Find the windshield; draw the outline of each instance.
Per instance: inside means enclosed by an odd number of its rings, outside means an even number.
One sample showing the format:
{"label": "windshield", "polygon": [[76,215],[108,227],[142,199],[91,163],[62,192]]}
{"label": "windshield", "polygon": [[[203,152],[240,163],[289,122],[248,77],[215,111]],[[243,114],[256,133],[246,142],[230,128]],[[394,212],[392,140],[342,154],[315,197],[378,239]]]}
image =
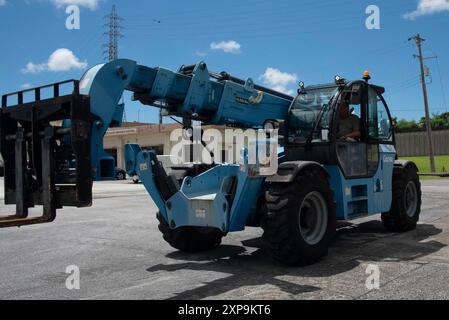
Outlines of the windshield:
{"label": "windshield", "polygon": [[[327,132],[320,129],[329,129],[329,103],[339,88],[336,86],[328,86],[330,87],[325,87],[303,90],[295,99],[292,106],[289,122],[289,132],[288,143],[303,143],[310,139],[313,141],[327,141]],[[314,130],[316,126],[318,126],[318,130]]]}

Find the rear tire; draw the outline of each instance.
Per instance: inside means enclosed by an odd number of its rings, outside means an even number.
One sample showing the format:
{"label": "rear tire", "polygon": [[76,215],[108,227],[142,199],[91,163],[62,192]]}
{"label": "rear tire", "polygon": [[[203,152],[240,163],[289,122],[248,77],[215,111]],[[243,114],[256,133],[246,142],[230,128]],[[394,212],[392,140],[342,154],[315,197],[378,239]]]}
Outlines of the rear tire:
{"label": "rear tire", "polygon": [[405,232],[415,229],[419,220],[421,205],[421,186],[417,170],[412,166],[408,166],[404,168],[394,168],[392,191],[392,203],[390,211],[383,213],[381,217],[384,225],[387,230],[394,232]]}
{"label": "rear tire", "polygon": [[264,230],[263,239],[275,260],[287,265],[306,265],[313,264],[327,254],[328,248],[336,230],[336,211],[332,193],[326,176],[319,170],[308,169],[300,173],[292,183],[274,183],[270,185],[266,195],[267,212],[262,219],[262,226]]}
{"label": "rear tire", "polygon": [[221,230],[215,228],[197,227],[180,227],[172,230],[169,225],[165,220],[163,216],[158,212],[156,217],[159,221],[159,225],[158,227],[163,236],[164,240],[170,244],[174,248],[184,252],[193,253],[209,250],[219,245],[224,234]]}

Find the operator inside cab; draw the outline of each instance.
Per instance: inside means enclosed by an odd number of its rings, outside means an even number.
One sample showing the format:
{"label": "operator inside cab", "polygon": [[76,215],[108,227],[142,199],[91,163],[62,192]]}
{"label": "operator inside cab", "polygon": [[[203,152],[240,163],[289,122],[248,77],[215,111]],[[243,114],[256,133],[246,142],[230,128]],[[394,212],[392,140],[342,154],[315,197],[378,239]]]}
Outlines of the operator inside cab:
{"label": "operator inside cab", "polygon": [[337,139],[340,140],[352,141],[353,142],[357,141],[361,138],[360,125],[360,121],[359,117],[353,114],[350,110],[348,102],[343,99],[340,104],[339,113],[339,122],[337,135]]}

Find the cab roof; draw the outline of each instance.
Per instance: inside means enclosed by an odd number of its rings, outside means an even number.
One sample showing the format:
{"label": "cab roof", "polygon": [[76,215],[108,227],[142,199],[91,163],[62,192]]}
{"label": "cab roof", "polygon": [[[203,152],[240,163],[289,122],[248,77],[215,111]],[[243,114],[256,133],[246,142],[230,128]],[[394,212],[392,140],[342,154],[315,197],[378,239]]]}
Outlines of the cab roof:
{"label": "cab roof", "polygon": [[[326,84],[322,84],[306,86],[304,89],[305,91],[310,90],[322,89],[331,88],[335,87],[336,88],[340,86],[334,83],[328,83]],[[384,87],[372,84],[369,84],[371,88],[372,88],[380,95],[385,93],[385,89]],[[346,82],[345,87],[350,86],[357,83],[365,83],[365,81],[363,80],[353,80],[355,81]]]}

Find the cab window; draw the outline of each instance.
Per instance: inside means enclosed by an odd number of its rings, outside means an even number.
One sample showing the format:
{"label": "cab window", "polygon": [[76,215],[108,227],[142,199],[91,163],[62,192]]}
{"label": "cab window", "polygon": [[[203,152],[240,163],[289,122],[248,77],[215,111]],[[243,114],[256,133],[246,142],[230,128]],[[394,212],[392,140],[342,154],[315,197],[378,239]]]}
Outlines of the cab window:
{"label": "cab window", "polygon": [[380,142],[392,142],[392,126],[388,112],[386,107],[384,103],[380,97],[374,89],[370,87],[368,94],[368,135],[370,139],[378,140]]}
{"label": "cab window", "polygon": [[328,138],[329,126],[329,117],[331,114],[330,102],[338,90],[338,86],[325,86],[303,90],[295,99],[292,106],[289,122],[289,128],[288,143],[304,143],[309,140],[312,142],[326,142],[330,139]]}

